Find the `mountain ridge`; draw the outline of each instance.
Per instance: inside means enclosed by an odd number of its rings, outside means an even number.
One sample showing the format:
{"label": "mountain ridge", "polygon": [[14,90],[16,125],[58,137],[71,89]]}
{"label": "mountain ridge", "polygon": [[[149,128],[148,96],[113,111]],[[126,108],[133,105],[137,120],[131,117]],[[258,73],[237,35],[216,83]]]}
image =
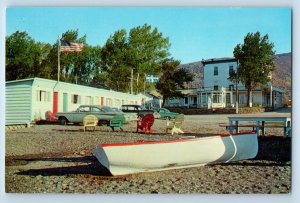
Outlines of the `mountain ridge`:
{"label": "mountain ridge", "polygon": [[[277,86],[284,87],[286,92],[291,92],[292,76],[292,56],[291,52],[287,53],[276,54],[275,57],[275,71],[273,71],[272,76],[272,80],[273,86]],[[202,61],[195,61],[197,62],[193,62],[185,64],[181,64],[180,67],[183,68],[188,69],[193,75],[194,73],[194,81],[187,84],[185,88],[199,88],[203,87],[204,73],[204,71]]]}

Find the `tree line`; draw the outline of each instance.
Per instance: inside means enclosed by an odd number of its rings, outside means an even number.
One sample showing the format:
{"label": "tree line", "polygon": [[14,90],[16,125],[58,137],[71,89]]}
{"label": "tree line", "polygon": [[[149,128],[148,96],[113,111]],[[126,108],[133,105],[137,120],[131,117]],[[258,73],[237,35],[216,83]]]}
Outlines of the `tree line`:
{"label": "tree line", "polygon": [[[176,89],[183,88],[185,83],[193,80],[193,75],[187,70],[179,67],[180,61],[172,58],[169,49],[171,45],[169,38],[164,36],[157,28],[152,28],[151,25],[145,24],[133,28],[128,31],[124,29],[117,30],[110,36],[102,47],[89,45],[86,41],[86,35],[80,37],[77,30],[69,30],[62,34],[61,39],[72,42],[83,43],[84,47],[83,51],[78,53],[60,53],[60,60],[61,74],[60,80],[66,82],[97,87],[101,87],[123,92],[130,92],[130,84],[132,84],[135,92],[141,92],[156,88],[163,96],[163,105],[167,98],[182,96]],[[39,42],[30,37],[27,32],[17,31],[6,38],[6,81],[37,77],[56,80],[58,75],[58,41],[53,44]],[[229,80],[242,82],[250,95],[253,88],[259,85],[264,85],[270,80],[269,73],[274,70],[274,58],[273,43],[269,42],[267,35],[261,37],[259,32],[254,33],[248,33],[244,39],[244,43],[236,46],[233,51],[235,57],[239,62],[238,72],[234,72],[230,75]],[[146,74],[160,76],[159,82],[154,85],[146,83]],[[130,83],[131,79],[135,81]]]}
{"label": "tree line", "polygon": [[[184,82],[192,81],[193,75],[186,70],[178,68],[180,61],[174,59],[170,57],[169,49],[171,45],[168,37],[164,37],[161,32],[147,24],[133,28],[128,32],[124,29],[118,30],[108,38],[103,47],[97,46],[91,46],[86,43],[86,35],[80,37],[77,30],[69,30],[62,34],[61,40],[84,44],[84,48],[82,52],[70,53],[60,53],[60,65],[61,69],[60,78],[61,81],[96,87],[109,88],[117,91],[126,92],[130,92],[130,83],[131,77],[134,81],[132,84],[136,93],[155,88],[153,84],[146,84],[146,75],[157,75],[164,78],[169,78],[163,74],[167,74],[180,72],[179,78],[170,78],[175,81],[164,80],[164,84],[171,83],[178,87],[182,87]],[[37,42],[25,32],[17,31],[6,38],[6,81],[36,77],[57,80],[58,70],[58,42],[53,44]],[[168,92],[165,98],[171,96],[173,92]],[[166,65],[171,72],[165,72]],[[133,72],[133,77],[130,73]]]}

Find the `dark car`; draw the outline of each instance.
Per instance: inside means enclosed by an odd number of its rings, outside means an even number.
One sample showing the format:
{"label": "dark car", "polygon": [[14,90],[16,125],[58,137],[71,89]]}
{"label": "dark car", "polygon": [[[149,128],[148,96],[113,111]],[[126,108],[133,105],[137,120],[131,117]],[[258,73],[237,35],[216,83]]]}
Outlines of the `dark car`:
{"label": "dark car", "polygon": [[147,114],[154,114],[154,111],[152,110],[147,109],[144,107],[140,105],[122,105],[121,110],[125,113],[135,113],[139,116],[137,117],[142,117]]}
{"label": "dark car", "polygon": [[153,108],[153,110],[159,113],[161,118],[168,119],[173,119],[179,114],[175,112],[170,112],[168,109],[164,108]]}

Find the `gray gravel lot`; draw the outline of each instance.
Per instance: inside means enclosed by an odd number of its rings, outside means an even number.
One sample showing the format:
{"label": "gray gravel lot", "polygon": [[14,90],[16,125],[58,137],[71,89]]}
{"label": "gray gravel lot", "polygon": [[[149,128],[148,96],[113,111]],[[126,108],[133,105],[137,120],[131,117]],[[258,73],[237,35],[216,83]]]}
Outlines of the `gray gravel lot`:
{"label": "gray gravel lot", "polygon": [[[83,127],[74,125],[63,126],[57,125],[36,125],[31,128],[12,130],[6,132],[5,169],[5,190],[9,193],[114,193],[144,194],[149,193],[174,193],[178,194],[203,193],[207,194],[222,193],[226,194],[247,193],[290,193],[291,187],[291,139],[282,137],[282,129],[268,129],[266,137],[259,136],[259,153],[255,159],[224,164],[220,164],[191,168],[148,173],[144,173],[115,177],[111,176],[107,170],[103,168],[91,153],[97,144],[106,143],[128,142],[142,140],[161,140],[178,138],[180,135],[171,136],[164,133],[166,120],[155,120],[154,134],[135,133],[135,122],[124,127],[125,132],[108,132],[108,127],[100,126],[93,132],[83,132]],[[227,132],[223,129],[217,124],[227,122],[227,115],[192,115],[185,116],[184,129],[186,135],[202,136]],[[265,113],[263,115],[289,115],[289,111]]]}

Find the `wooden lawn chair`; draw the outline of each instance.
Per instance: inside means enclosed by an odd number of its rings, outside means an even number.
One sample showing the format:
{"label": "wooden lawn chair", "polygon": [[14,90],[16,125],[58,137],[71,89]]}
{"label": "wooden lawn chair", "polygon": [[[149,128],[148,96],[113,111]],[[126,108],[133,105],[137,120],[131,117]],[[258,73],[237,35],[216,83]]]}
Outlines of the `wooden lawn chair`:
{"label": "wooden lawn chair", "polygon": [[138,119],[137,122],[137,128],[136,132],[140,131],[138,130],[143,130],[144,133],[148,133],[147,132],[151,133],[155,132],[150,128],[153,126],[154,122],[154,118],[153,114],[146,114],[142,119]]}
{"label": "wooden lawn chair", "polygon": [[167,121],[167,122],[166,132],[167,134],[170,129],[171,131],[172,136],[174,133],[184,133],[181,128],[182,128],[182,127],[184,120],[184,114],[180,114],[176,116],[174,120]]}
{"label": "wooden lawn chair", "polygon": [[86,116],[85,116],[83,120],[84,131],[84,133],[87,127],[93,128],[94,131],[95,129],[98,124],[98,118],[94,115],[88,115]]}
{"label": "wooden lawn chair", "polygon": [[125,118],[124,115],[120,114],[115,116],[110,120],[109,125],[109,126],[114,132],[114,128],[116,127],[120,128],[121,131],[123,131],[122,126],[123,126],[125,122]]}

